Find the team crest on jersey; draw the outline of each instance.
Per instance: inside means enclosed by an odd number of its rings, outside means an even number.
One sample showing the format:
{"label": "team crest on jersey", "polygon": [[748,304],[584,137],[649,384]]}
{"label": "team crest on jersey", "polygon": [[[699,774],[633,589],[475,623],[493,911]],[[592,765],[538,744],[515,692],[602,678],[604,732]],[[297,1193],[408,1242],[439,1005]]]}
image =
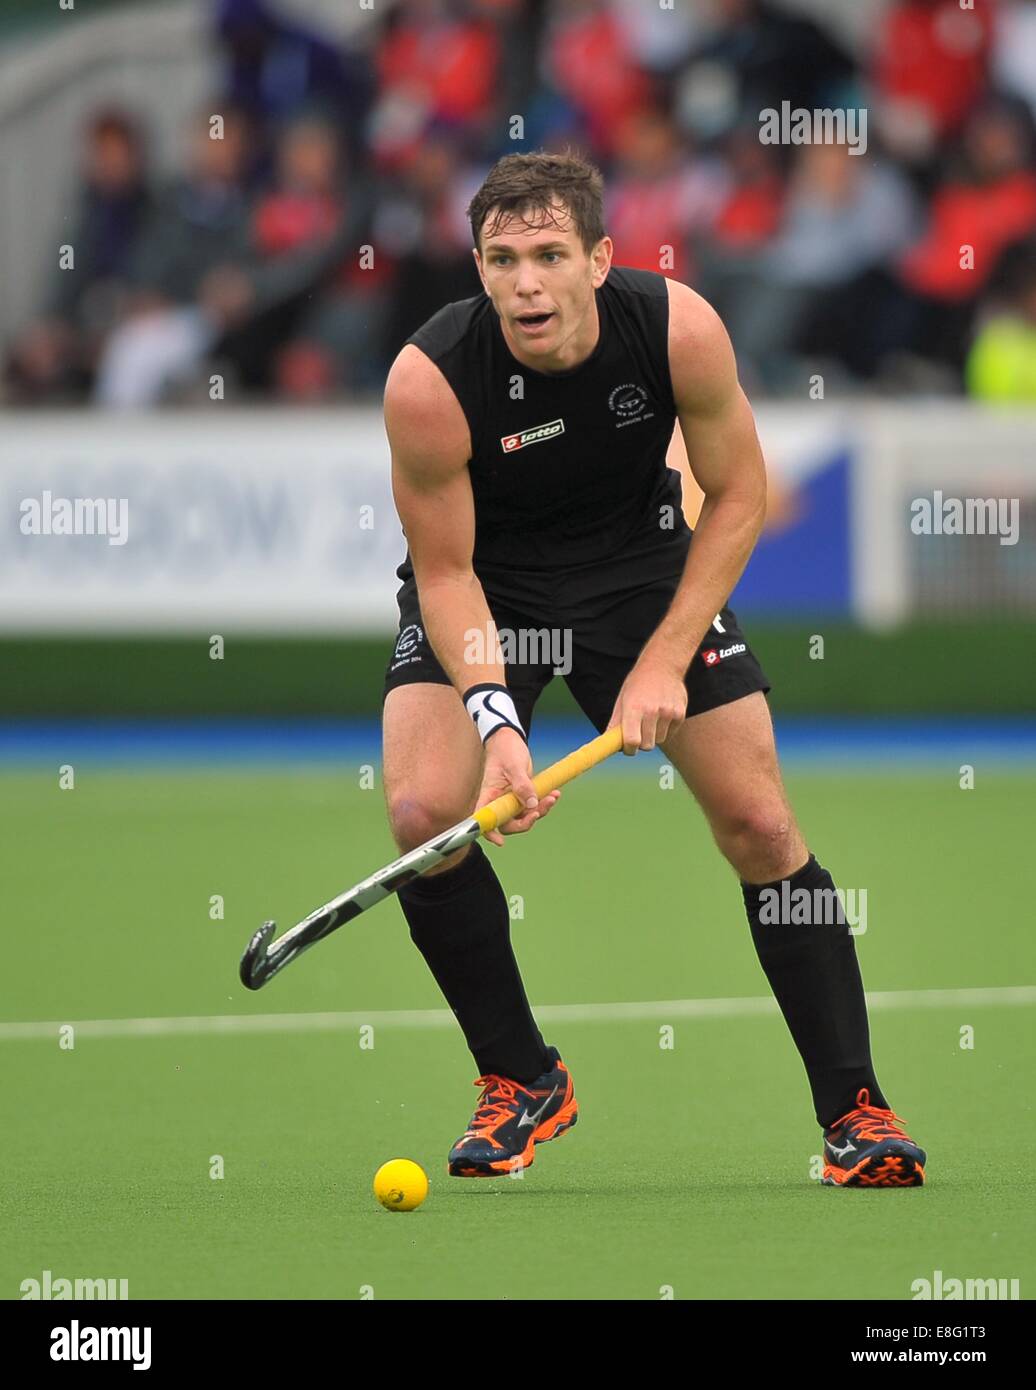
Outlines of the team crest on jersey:
{"label": "team crest on jersey", "polygon": [[613,388],[608,398],[609,409],[618,417],[616,424],[617,428],[654,418],[654,412],[647,409],[649,398],[646,390],[638,384],[628,382]]}
{"label": "team crest on jersey", "polygon": [[526,446],[553,438],[563,433],[564,429],[563,419],[559,419],[502,437],[500,442],[504,453],[511,453]]}

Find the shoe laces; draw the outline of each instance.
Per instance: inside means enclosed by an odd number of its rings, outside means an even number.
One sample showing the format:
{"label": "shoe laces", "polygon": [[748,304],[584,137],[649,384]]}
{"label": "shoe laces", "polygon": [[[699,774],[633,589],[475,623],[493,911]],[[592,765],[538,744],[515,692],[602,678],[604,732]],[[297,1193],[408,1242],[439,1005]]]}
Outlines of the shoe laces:
{"label": "shoe laces", "polygon": [[905,1121],[891,1110],[870,1105],[868,1088],[861,1088],[856,1097],[857,1105],[834,1123],[830,1128],[834,1130],[846,1125],[852,1125],[859,1138],[877,1141],[891,1136],[907,1138],[904,1127]]}
{"label": "shoe laces", "polygon": [[512,1108],[516,1101],[519,1083],[496,1074],[490,1074],[478,1077],[473,1084],[486,1088],[476,1110],[469,1129],[484,1128],[492,1128],[508,1119]]}

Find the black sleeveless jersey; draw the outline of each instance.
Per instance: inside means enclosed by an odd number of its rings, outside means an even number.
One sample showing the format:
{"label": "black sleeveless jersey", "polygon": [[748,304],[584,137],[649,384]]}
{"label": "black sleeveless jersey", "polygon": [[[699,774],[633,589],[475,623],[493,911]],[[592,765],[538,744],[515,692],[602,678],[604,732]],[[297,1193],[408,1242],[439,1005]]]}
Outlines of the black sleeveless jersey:
{"label": "black sleeveless jersey", "polygon": [[[476,574],[521,571],[555,571],[599,563],[673,542],[675,532],[688,533],[680,511],[681,477],[664,462],[676,419],[668,356],[668,293],[664,275],[614,265],[595,295],[601,332],[590,356],[569,371],[542,373],[518,361],[509,350],[490,299],[483,295],[446,305],[408,339],[439,366],[465,413],[473,445],[469,466],[476,522],[473,564]],[[398,577],[405,579],[412,574],[408,553]],[[660,508],[676,508],[666,523]]]}

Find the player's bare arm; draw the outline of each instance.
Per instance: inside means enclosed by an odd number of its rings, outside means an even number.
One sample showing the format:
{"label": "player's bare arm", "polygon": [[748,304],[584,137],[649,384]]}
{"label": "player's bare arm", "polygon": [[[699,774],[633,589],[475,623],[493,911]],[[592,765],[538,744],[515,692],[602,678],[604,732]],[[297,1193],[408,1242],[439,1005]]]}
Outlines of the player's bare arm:
{"label": "player's bare arm", "polygon": [[704,494],[690,471],[686,448],[678,420],[667,451],[666,466],[679,474],[681,483],[682,503],[681,509],[688,526],[693,530],[696,526],[704,499]]}
{"label": "player's bare arm", "polygon": [[683,676],[708,626],[727,601],[743,571],[762,528],[766,507],[766,475],[751,409],[738,380],[733,350],[724,326],[713,309],[689,287],[669,279],[669,361],[675,401],[690,471],[704,497],[684,571],[669,609],[623,684],[610,722],[622,724],[625,753],[652,748],[681,723],[688,700]]}
{"label": "player's bare arm", "polygon": [[[486,642],[483,662],[470,661],[470,632],[497,634],[492,615],[472,563],[475,537],[474,503],[467,464],[471,454],[470,434],[462,408],[438,368],[416,347],[408,344],[397,357],[387,379],[384,402],[385,423],[390,446],[393,496],[408,542],[429,642],[460,695],[475,685],[490,683],[506,687],[505,665],[497,644]],[[529,810],[507,824],[506,833],[522,833],[555,805],[559,791],[539,801],[531,781],[532,765],[527,744],[518,733],[502,727],[487,741],[483,780],[476,805],[480,807],[506,791],[515,791]],[[496,844],[504,843],[500,831],[487,836]]]}

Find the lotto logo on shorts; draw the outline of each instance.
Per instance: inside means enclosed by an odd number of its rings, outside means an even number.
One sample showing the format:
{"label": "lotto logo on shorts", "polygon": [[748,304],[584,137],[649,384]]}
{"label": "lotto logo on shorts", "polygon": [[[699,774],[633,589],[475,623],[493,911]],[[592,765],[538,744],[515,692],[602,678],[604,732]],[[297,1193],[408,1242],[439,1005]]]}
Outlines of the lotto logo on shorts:
{"label": "lotto logo on shorts", "polygon": [[708,649],[702,653],[702,658],[706,665],[711,667],[728,657],[744,653],[747,649],[745,643],[737,643],[727,648],[721,649]]}
{"label": "lotto logo on shorts", "polygon": [[555,437],[564,432],[563,418],[500,438],[501,445],[504,453],[511,453],[523,447]]}

